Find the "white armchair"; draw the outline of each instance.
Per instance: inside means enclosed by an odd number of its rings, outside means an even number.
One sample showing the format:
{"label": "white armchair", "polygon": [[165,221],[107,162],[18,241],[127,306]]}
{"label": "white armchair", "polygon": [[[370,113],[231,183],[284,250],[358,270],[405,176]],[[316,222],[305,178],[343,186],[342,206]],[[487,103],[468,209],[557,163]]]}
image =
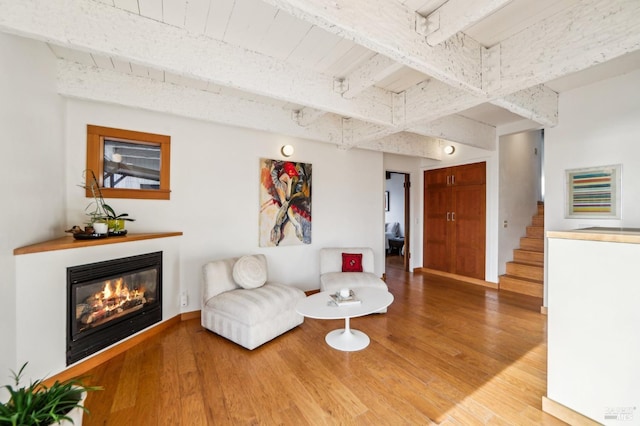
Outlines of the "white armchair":
{"label": "white armchair", "polygon": [[[320,290],[325,291],[336,292],[343,288],[368,287],[374,287],[383,289],[388,291],[387,284],[374,273],[374,254],[372,248],[322,248],[320,251]],[[361,254],[362,272],[343,272],[343,253],[350,254]],[[381,313],[386,312],[386,308],[379,312]]]}
{"label": "white armchair", "polygon": [[203,281],[201,323],[203,327],[244,347],[251,350],[297,326],[303,322],[304,318],[294,310],[297,302],[305,297],[304,291],[294,287],[267,282],[267,261],[263,254],[231,258],[209,262],[203,266]]}

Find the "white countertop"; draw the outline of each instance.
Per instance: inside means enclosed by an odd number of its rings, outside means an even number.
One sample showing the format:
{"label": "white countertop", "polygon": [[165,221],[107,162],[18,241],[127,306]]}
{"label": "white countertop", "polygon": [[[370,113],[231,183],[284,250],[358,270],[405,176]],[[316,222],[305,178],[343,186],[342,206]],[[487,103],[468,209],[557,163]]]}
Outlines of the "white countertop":
{"label": "white countertop", "polygon": [[547,231],[547,237],[552,238],[595,241],[610,242],[625,243],[640,244],[640,228],[623,228],[601,227],[593,227],[589,228],[561,231]]}

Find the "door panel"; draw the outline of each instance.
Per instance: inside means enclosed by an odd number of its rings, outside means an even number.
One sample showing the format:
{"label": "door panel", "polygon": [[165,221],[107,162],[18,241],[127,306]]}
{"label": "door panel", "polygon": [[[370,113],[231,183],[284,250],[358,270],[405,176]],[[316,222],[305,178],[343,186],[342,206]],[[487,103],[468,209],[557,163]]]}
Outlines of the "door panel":
{"label": "door panel", "polygon": [[486,163],[482,162],[483,163],[477,163],[459,166],[450,168],[451,172],[449,173],[454,176],[452,183],[454,185],[473,185],[484,184],[486,180]]}
{"label": "door panel", "polygon": [[485,218],[485,185],[469,185],[467,186],[456,186],[452,188],[455,215],[454,228],[454,273],[475,278],[484,279],[485,275],[485,235],[486,231]]}
{"label": "door panel", "polygon": [[424,216],[425,224],[425,236],[424,234],[425,247],[423,259],[423,263],[425,267],[444,271],[449,270],[449,261],[450,257],[447,227],[447,213],[449,210],[449,189],[445,187],[437,187],[427,190],[425,196]]}

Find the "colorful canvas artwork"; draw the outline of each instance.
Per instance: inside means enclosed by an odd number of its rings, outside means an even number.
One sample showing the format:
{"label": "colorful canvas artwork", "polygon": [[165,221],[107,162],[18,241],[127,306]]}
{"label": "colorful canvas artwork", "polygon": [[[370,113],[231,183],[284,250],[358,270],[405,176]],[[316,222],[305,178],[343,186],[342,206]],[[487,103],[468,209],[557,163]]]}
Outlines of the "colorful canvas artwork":
{"label": "colorful canvas artwork", "polygon": [[267,159],[260,159],[260,188],[259,243],[260,247],[270,247],[311,243],[311,227],[312,223],[311,206],[311,181],[312,164],[306,163]]}
{"label": "colorful canvas artwork", "polygon": [[567,217],[613,218],[619,218],[620,194],[620,165],[592,168],[567,170]]}

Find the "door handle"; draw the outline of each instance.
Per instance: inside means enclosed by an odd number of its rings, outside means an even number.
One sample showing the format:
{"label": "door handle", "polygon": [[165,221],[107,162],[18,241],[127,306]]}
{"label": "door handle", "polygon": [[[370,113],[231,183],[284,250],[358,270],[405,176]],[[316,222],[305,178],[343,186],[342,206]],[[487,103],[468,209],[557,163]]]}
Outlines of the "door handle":
{"label": "door handle", "polygon": [[451,185],[454,185],[455,183],[455,175],[451,175]]}
{"label": "door handle", "polygon": [[448,175],[447,178],[446,184],[447,186],[450,185],[450,177],[452,177]]}
{"label": "door handle", "polygon": [[451,213],[452,212],[447,212],[446,216],[446,220],[448,221],[452,220],[450,219]]}
{"label": "door handle", "polygon": [[451,215],[452,218],[451,221],[455,221],[455,212],[452,212]]}

